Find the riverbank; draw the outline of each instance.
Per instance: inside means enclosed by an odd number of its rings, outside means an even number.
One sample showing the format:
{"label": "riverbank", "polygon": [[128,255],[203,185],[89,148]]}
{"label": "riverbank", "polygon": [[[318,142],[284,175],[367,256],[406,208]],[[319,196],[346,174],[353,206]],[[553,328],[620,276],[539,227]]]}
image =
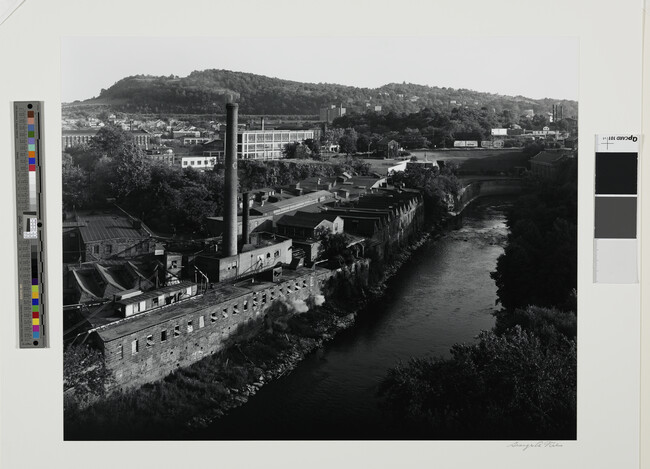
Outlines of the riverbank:
{"label": "riverbank", "polygon": [[[265,370],[256,381],[247,383],[243,387],[230,389],[227,398],[220,403],[219,408],[215,409],[208,415],[193,418],[188,424],[189,428],[199,429],[207,426],[233,409],[244,404],[266,384],[287,374],[297,367],[304,358],[323,346],[327,342],[335,338],[338,333],[353,326],[359,313],[367,308],[374,302],[381,300],[391,279],[398,273],[400,269],[412,256],[419,249],[435,235],[436,231],[432,230],[421,234],[416,241],[406,247],[396,254],[391,262],[384,266],[382,278],[364,290],[362,297],[355,300],[342,302],[333,297],[319,310],[299,314],[290,320],[289,327],[294,333],[300,330],[301,334],[284,333],[288,348],[266,362],[255,364],[252,360],[248,360],[249,369],[257,367]],[[268,336],[261,335],[252,339],[246,346],[251,346],[258,342],[264,343]],[[302,323],[301,327],[296,323]],[[242,355],[246,355],[245,350]]]}
{"label": "riverbank", "polygon": [[334,288],[335,292],[349,291],[349,298],[343,298],[335,293],[325,304],[319,305],[312,303],[309,311],[292,315],[285,321],[275,322],[273,333],[265,329],[250,339],[235,343],[226,350],[177,371],[160,381],[124,392],[117,392],[98,401],[86,408],[66,403],[65,416],[65,440],[108,439],[149,439],[190,438],[203,428],[245,403],[266,384],[290,373],[299,363],[342,331],[354,325],[358,313],[376,301],[380,301],[389,281],[412,255],[431,238],[433,232],[425,232],[413,243],[402,250],[382,270],[382,278],[359,293],[360,287],[353,283],[356,274],[343,268],[340,281],[351,283],[346,289]]}

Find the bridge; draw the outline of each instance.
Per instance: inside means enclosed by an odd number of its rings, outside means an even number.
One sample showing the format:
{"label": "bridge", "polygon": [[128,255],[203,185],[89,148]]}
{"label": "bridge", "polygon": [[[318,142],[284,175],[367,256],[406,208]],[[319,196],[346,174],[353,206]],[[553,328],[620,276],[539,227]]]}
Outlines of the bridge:
{"label": "bridge", "polygon": [[520,194],[524,188],[523,182],[521,178],[495,177],[486,177],[482,178],[475,178],[462,181],[463,186],[459,192],[459,196],[456,201],[454,211],[449,213],[455,216],[461,214],[472,202],[481,197],[488,196],[515,195]]}

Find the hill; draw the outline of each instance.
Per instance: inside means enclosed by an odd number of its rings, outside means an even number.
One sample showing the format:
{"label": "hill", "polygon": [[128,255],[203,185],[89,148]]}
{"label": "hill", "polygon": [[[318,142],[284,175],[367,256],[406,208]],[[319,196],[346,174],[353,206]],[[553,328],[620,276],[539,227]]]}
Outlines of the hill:
{"label": "hill", "polygon": [[383,111],[413,113],[425,108],[441,109],[458,107],[483,108],[499,113],[509,109],[513,115],[518,115],[531,108],[536,114],[550,112],[553,104],[564,104],[564,117],[577,116],[577,101],[545,99],[536,100],[520,96],[514,97],[462,89],[442,88],[406,83],[391,83],[375,89],[323,83],[304,83],[248,73],[212,69],[201,71],[195,71],[186,77],[137,75],[123,78],[107,89],[102,89],[99,96],[76,104],[93,105],[106,105],[115,111],[145,113],[219,114],[225,113],[225,103],[229,99],[235,99],[240,105],[240,112],[246,114],[315,115],[323,105],[341,104],[350,111],[362,112],[380,105]]}

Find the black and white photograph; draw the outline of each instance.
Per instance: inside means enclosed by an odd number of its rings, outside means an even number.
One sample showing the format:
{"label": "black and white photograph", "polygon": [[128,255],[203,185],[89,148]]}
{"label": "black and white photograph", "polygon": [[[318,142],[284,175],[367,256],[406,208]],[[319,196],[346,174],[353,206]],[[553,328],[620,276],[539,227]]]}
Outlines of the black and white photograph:
{"label": "black and white photograph", "polygon": [[579,40],[568,37],[311,37],[299,38],[73,36],[61,38],[61,139],[62,203],[62,218],[63,398],[64,440],[577,440],[578,154],[578,94]]}

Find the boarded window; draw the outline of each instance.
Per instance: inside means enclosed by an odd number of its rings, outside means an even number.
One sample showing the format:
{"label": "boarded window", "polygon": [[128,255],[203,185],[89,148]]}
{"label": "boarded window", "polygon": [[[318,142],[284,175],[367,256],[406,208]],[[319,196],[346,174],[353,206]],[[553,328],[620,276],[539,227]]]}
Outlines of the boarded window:
{"label": "boarded window", "polygon": [[193,321],[191,320],[187,322],[187,332],[189,333],[193,332]]}
{"label": "boarded window", "polygon": [[139,351],[139,346],[138,339],[136,339],[132,341],[132,355],[134,355],[138,353]]}
{"label": "boarded window", "polygon": [[152,335],[148,335],[146,341],[146,347],[150,347],[154,344],[153,337]]}
{"label": "boarded window", "polygon": [[200,316],[199,319],[199,328],[203,328],[205,325],[204,320],[204,316]]}
{"label": "boarded window", "polygon": [[176,337],[180,336],[180,327],[179,325],[175,325],[174,330],[174,337]]}
{"label": "boarded window", "polygon": [[167,340],[167,332],[166,330],[162,330],[161,333],[161,342],[163,342]]}
{"label": "boarded window", "polygon": [[210,319],[212,323],[216,322],[217,318],[217,316],[216,312],[212,313],[211,312]]}

